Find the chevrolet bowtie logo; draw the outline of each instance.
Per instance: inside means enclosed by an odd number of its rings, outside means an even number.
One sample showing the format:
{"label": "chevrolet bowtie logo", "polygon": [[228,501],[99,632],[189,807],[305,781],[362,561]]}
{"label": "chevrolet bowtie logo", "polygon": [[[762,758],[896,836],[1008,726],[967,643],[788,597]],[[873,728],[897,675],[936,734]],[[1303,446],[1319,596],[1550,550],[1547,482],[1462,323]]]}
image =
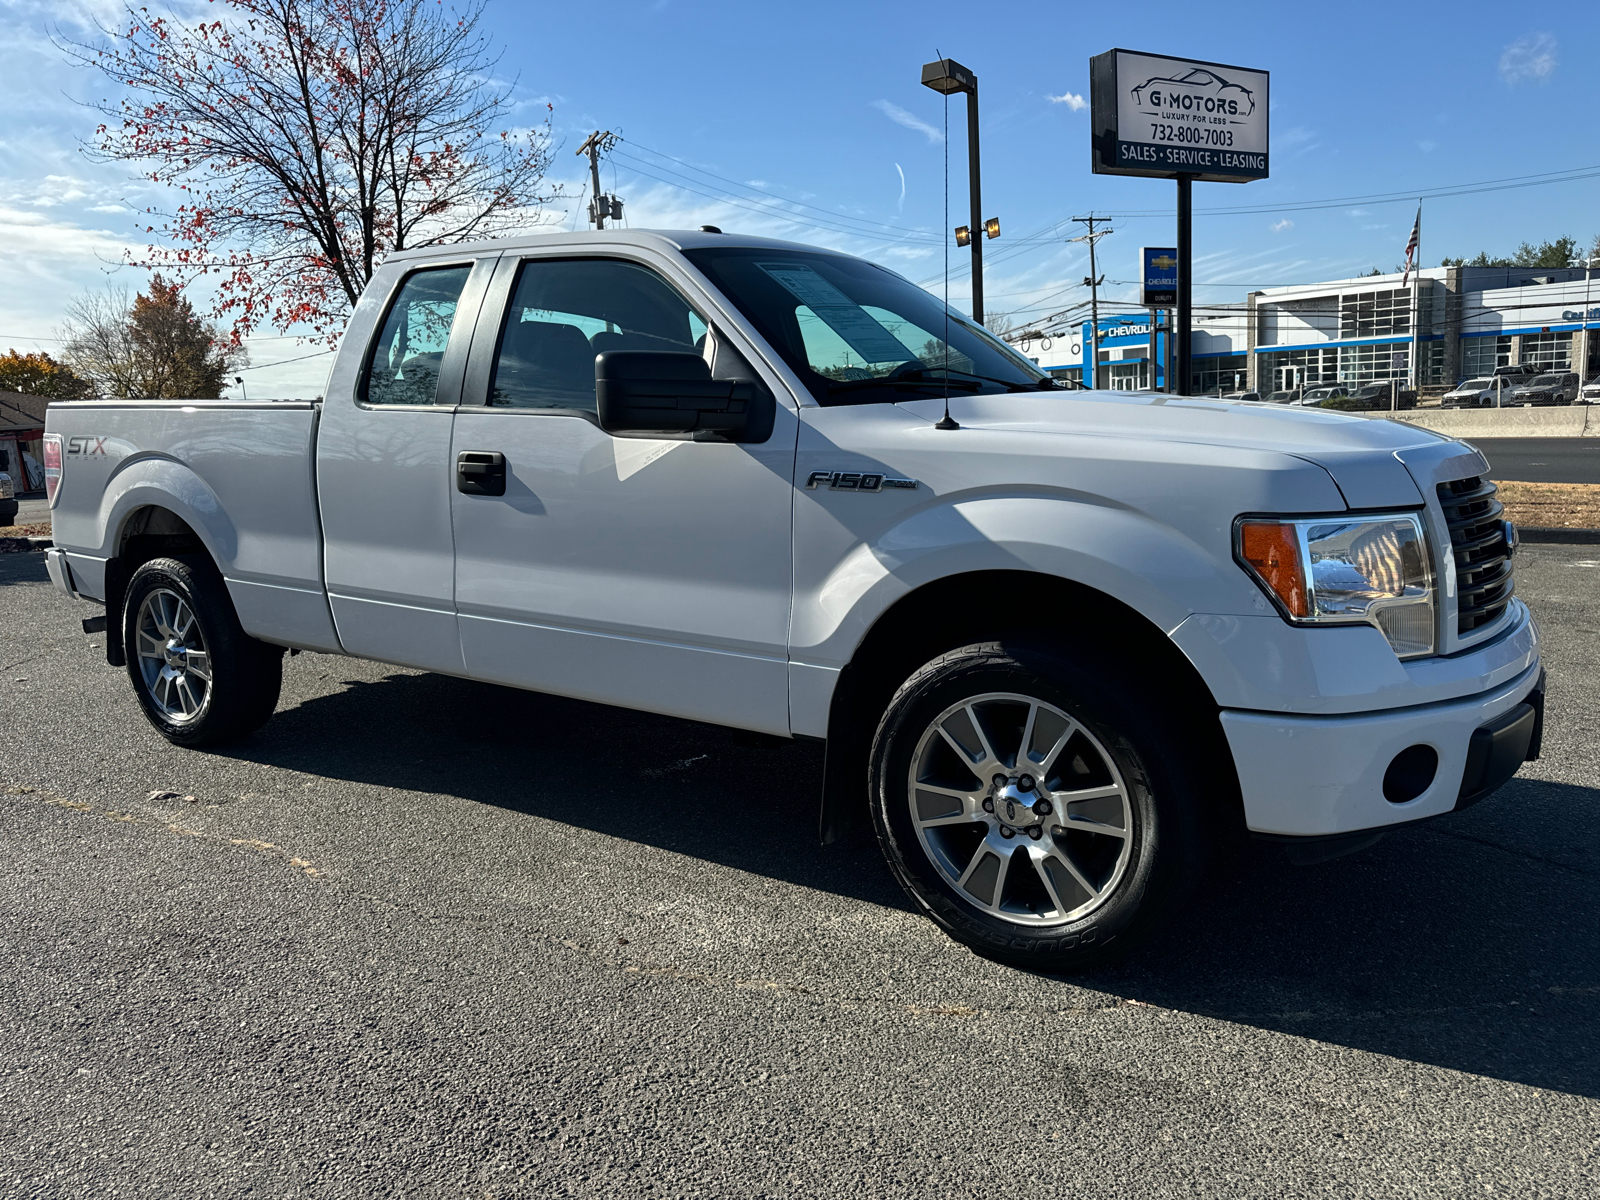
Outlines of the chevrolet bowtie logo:
{"label": "chevrolet bowtie logo", "polygon": [[1151,264],[1164,272],[1172,269],[1176,264],[1176,260],[1170,256],[1166,255],[1162,255],[1151,260]]}

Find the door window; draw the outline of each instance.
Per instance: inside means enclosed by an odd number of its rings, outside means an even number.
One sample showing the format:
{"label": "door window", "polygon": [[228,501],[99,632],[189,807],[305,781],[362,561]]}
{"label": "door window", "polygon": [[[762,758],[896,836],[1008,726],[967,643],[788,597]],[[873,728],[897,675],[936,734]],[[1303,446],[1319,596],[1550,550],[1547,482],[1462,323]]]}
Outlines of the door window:
{"label": "door window", "polygon": [[703,352],[707,324],[667,282],[650,269],[620,259],[529,260],[522,265],[500,337],[489,401],[494,406],[597,412],[594,356],[607,351]]}
{"label": "door window", "polygon": [[392,305],[374,347],[362,388],[363,399],[370,404],[434,405],[439,377],[459,299],[471,272],[470,264],[418,271],[407,278]]}

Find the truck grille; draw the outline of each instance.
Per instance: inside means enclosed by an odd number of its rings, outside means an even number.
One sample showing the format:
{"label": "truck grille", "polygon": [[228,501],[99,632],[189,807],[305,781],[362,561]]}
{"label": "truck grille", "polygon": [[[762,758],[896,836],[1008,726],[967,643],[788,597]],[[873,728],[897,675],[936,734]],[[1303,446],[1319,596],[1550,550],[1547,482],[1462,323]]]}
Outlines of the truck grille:
{"label": "truck grille", "polygon": [[1438,493],[1451,538],[1456,567],[1458,600],[1458,635],[1465,635],[1498,619],[1509,604],[1514,591],[1513,564],[1502,518],[1503,506],[1495,497],[1497,489],[1494,482],[1475,477],[1438,484]]}

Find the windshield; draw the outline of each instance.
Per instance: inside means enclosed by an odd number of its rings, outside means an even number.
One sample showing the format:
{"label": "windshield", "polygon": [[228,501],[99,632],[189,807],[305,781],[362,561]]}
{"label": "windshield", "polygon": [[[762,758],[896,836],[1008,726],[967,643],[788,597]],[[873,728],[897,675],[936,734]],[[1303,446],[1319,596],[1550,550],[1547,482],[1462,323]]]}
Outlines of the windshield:
{"label": "windshield", "polygon": [[1534,379],[1529,386],[1550,386],[1559,384],[1561,377],[1557,375],[1541,375]]}
{"label": "windshield", "polygon": [[1468,381],[1460,385],[1457,390],[1463,391],[1476,390],[1481,390],[1493,388],[1495,382],[1491,379],[1478,379]]}
{"label": "windshield", "polygon": [[889,402],[950,392],[964,394],[1053,389],[1055,381],[1015,350],[959,314],[948,313],[933,295],[883,268],[851,257],[791,250],[733,247],[688,249],[684,254],[730,299],[784,359],[821,405]]}

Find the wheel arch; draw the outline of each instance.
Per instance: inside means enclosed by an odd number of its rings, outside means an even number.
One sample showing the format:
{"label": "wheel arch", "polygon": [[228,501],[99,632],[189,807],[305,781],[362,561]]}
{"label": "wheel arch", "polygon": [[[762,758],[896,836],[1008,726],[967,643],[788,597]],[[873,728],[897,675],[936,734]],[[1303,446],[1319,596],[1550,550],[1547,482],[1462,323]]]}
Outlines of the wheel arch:
{"label": "wheel arch", "polygon": [[153,498],[149,502],[125,507],[106,542],[109,555],[106,561],[104,590],[107,617],[106,634],[106,661],[113,666],[125,666],[126,658],[120,614],[129,581],[140,566],[158,557],[184,555],[205,556],[220,572],[221,566],[215,552],[204,536],[180,514]]}
{"label": "wheel arch", "polygon": [[[877,724],[897,688],[919,667],[945,651],[976,642],[1022,637],[1047,639],[1071,647],[1074,629],[1091,630],[1096,654],[1126,656],[1128,670],[1144,671],[1161,680],[1173,703],[1185,705],[1203,717],[1196,723],[1200,750],[1217,760],[1211,764],[1243,821],[1236,775],[1218,717],[1219,705],[1196,667],[1161,628],[1130,605],[1102,591],[1063,577],[1023,570],[976,570],[934,580],[905,594],[876,617],[840,674],[829,707],[826,758],[819,822],[821,840],[827,843],[862,827],[866,806],[866,762]],[[1040,611],[1052,614],[1048,627],[1041,624]]]}

